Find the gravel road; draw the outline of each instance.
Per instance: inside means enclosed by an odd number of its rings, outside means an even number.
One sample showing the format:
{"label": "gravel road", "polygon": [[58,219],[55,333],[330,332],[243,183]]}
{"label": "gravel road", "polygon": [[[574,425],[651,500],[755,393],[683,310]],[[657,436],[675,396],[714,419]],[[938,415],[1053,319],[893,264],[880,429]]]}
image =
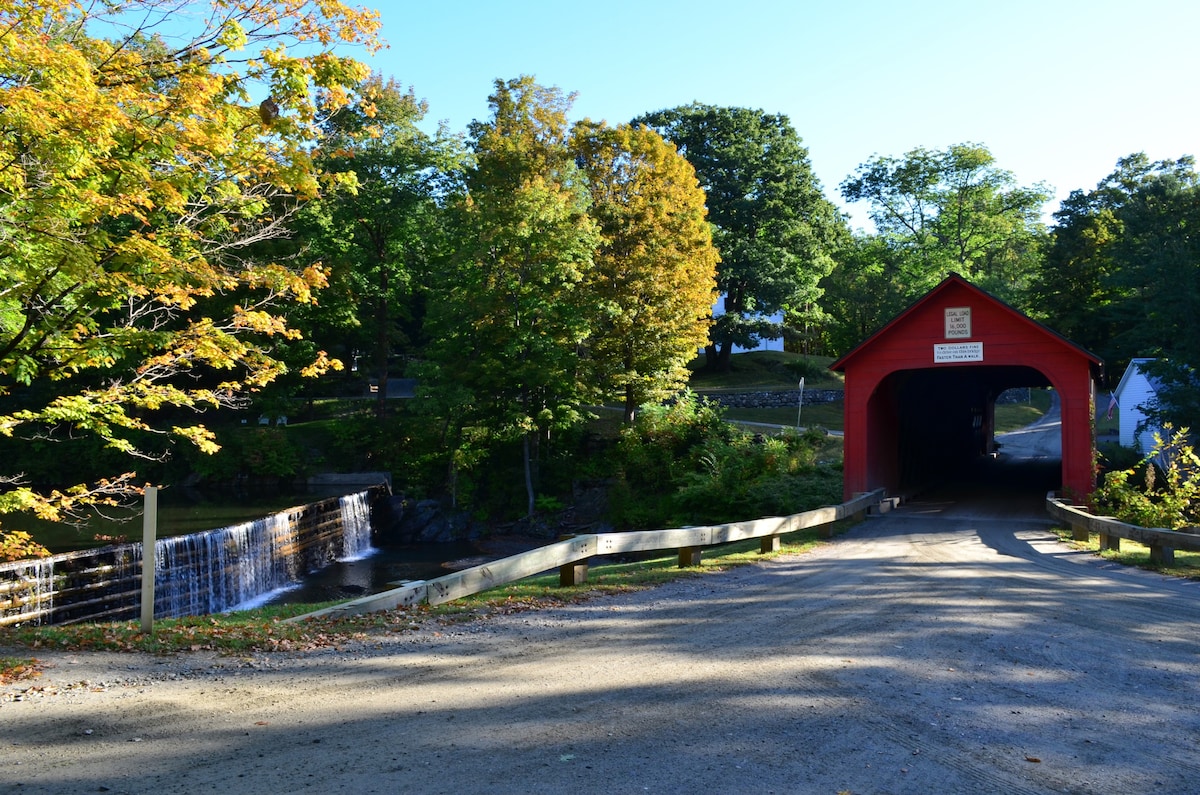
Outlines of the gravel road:
{"label": "gravel road", "polygon": [[1179,793],[1200,791],[1200,695],[1196,673],[1200,640],[1200,585],[1121,568],[1059,544],[1047,530],[1043,485],[1057,465],[1045,440],[1059,432],[1051,419],[1041,431],[1007,437],[1001,458],[988,463],[987,486],[958,484],[866,521],[819,551],[561,609],[505,616],[436,632],[429,629],[314,655],[257,655],[245,658],[53,654],[44,678],[0,691],[0,790],[17,793],[403,793],[680,793]]}

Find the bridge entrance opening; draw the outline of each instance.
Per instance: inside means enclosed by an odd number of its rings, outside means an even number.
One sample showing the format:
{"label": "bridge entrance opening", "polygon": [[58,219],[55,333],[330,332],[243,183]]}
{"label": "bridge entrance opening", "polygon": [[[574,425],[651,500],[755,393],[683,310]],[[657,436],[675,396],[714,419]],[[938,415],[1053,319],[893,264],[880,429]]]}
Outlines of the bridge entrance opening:
{"label": "bridge entrance opening", "polygon": [[876,392],[876,410],[881,418],[880,428],[895,428],[894,440],[881,439],[872,456],[878,459],[876,469],[895,483],[901,493],[918,491],[931,483],[987,474],[980,464],[998,457],[1004,448],[995,435],[995,402],[1010,389],[1049,387],[1049,382],[1040,372],[1028,367],[998,367],[980,366],[949,369],[924,369],[899,371],[886,377]]}

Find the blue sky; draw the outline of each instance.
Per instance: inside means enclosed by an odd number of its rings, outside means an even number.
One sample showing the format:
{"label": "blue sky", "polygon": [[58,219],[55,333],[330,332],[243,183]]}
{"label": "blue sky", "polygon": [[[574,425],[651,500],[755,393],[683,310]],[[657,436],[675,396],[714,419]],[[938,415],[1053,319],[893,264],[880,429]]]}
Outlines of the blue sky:
{"label": "blue sky", "polygon": [[[837,185],[873,155],[899,156],[918,146],[939,150],[961,142],[982,142],[1022,185],[1046,181],[1061,200],[1073,189],[1090,189],[1113,170],[1119,157],[1143,150],[1154,160],[1200,153],[1200,4],[1192,0],[1044,0],[875,2],[792,0],[609,0],[605,2],[396,0],[379,4],[388,50],[366,60],[373,69],[410,87],[430,104],[429,116],[461,132],[472,119],[486,119],[493,81],[531,73],[542,83],[578,93],[573,116],[624,122],[641,113],[692,102],[751,107],[787,115],[809,150],[812,165],[828,197],[839,202]],[[857,226],[865,223],[862,209],[849,208]]]}

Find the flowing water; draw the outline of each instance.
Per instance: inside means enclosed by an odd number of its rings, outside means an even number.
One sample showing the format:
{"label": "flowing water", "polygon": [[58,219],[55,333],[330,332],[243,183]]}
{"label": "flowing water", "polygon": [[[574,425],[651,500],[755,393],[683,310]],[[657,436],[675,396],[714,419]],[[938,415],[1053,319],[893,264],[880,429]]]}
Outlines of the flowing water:
{"label": "flowing water", "polygon": [[[156,543],[156,612],[159,616],[208,614],[269,604],[309,603],[342,600],[386,590],[401,581],[433,578],[449,572],[442,563],[478,553],[469,542],[417,546],[373,547],[371,541],[370,506],[365,492],[339,498],[344,530],[339,557],[318,569],[305,571],[294,553],[296,539],[290,511],[221,529],[160,540]],[[194,561],[190,569],[177,561]],[[210,575],[198,574],[205,569]]]}
{"label": "flowing water", "polygon": [[[202,615],[250,607],[268,602],[279,593],[297,588],[306,574],[298,537],[295,511],[284,511],[267,517],[220,529],[157,540],[155,568],[156,617]],[[372,553],[369,503],[366,491],[341,497],[339,501],[343,531],[339,561],[364,560]]]}
{"label": "flowing water", "polygon": [[[158,538],[155,543],[155,618],[210,614],[268,604],[342,600],[388,589],[401,581],[433,578],[448,573],[442,562],[478,554],[470,543],[373,548],[369,491],[338,497],[334,507],[327,500],[315,515],[306,508],[293,508],[256,519],[200,532]],[[97,551],[104,559],[92,559],[91,552],[67,553],[44,559],[7,564],[9,589],[34,597],[15,604],[35,605],[32,612],[5,613],[6,624],[25,615],[34,622],[55,614],[53,601],[74,621],[88,616],[76,609],[81,589],[56,592],[55,561],[94,560],[88,568],[70,570],[102,572],[104,588],[115,588],[114,594],[135,593],[142,566],[142,544],[122,544]],[[97,604],[108,616],[124,608],[111,601]]]}

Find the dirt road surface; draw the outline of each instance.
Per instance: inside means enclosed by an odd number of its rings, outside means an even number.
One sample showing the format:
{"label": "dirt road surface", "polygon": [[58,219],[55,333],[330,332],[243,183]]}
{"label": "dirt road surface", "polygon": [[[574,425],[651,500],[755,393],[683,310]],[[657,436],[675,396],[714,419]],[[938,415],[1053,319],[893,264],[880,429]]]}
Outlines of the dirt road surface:
{"label": "dirt road surface", "polygon": [[1053,421],[1036,433],[1011,436],[981,483],[964,483],[913,501],[883,517],[871,518],[820,551],[568,608],[506,616],[437,632],[431,629],[309,656],[261,655],[243,658],[48,654],[53,666],[31,692],[28,683],[6,687],[0,697],[0,791],[18,793],[562,793],[1180,793],[1200,791],[1200,585],[1115,566],[1060,544],[1047,530],[1043,483],[1054,478]]}

